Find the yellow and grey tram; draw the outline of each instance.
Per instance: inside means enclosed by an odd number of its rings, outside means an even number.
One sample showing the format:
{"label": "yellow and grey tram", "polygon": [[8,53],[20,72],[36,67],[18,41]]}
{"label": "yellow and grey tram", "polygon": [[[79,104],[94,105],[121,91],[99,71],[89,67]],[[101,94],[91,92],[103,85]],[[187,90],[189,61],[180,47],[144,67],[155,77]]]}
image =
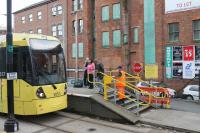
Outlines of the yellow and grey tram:
{"label": "yellow and grey tram", "polygon": [[[66,91],[67,91],[65,67],[65,60],[62,47],[60,41],[53,37],[43,35],[29,34],[20,34],[15,33],[17,34],[13,34],[13,60],[14,72],[17,72],[17,79],[13,81],[14,95],[14,110],[15,114],[22,115],[37,115],[52,112],[63,109],[67,107],[67,96]],[[7,113],[7,89],[6,66],[6,36],[0,36],[0,98],[0,112]]]}

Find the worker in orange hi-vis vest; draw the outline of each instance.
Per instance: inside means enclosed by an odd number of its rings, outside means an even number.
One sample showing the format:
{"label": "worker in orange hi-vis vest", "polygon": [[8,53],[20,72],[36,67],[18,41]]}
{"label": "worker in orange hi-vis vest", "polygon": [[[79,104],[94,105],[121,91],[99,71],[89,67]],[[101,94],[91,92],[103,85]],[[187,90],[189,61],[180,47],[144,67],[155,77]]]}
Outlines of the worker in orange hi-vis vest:
{"label": "worker in orange hi-vis vest", "polygon": [[126,83],[125,82],[126,78],[125,73],[122,69],[122,66],[118,66],[118,75],[116,77],[116,81],[117,79],[116,83],[116,87],[118,91],[118,93],[119,101],[117,103],[121,104],[124,103],[125,97],[125,89]]}

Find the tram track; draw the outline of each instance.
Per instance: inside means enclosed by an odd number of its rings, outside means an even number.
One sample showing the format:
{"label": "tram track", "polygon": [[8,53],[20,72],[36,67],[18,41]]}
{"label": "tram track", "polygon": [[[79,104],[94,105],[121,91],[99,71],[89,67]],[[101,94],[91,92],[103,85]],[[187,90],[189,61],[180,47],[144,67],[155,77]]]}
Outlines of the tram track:
{"label": "tram track", "polygon": [[[96,132],[102,131],[101,128],[105,131],[107,130],[112,131],[112,129],[118,133],[140,133],[147,132],[167,133],[178,133],[178,132],[174,130],[170,130],[163,128],[162,129],[157,127],[148,125],[140,124],[133,125],[129,124],[130,125],[115,123],[111,121],[106,121],[99,119],[92,118],[85,116],[84,116],[77,114],[70,113],[62,111],[57,111],[59,112],[55,112],[47,114],[36,116],[19,116],[15,117],[20,121],[21,125],[23,125],[23,123],[28,123],[26,124],[31,125],[39,127],[38,130],[32,130],[32,132],[30,128],[30,133],[50,133],[48,132],[57,133],[69,133],[94,132],[98,131]],[[24,133],[22,128],[20,133]]]}
{"label": "tram track", "polygon": [[[28,119],[27,120],[24,116],[23,121],[29,122],[33,124],[39,125],[40,126],[45,127],[45,128],[38,131],[32,133],[40,133],[45,131],[48,130],[52,129],[58,131],[68,133],[75,133],[73,132],[67,131],[63,129],[57,128],[58,126],[62,126],[62,125],[71,123],[77,121],[86,122],[86,123],[98,125],[111,128],[114,128],[122,131],[134,133],[141,133],[139,132],[135,132],[135,131],[123,128],[120,128],[119,124],[120,125],[122,124],[115,123],[113,127],[113,124],[111,125],[109,125],[109,122],[104,122],[103,124],[101,120],[101,122],[99,122],[96,120],[89,118],[85,116],[81,116],[77,118],[71,117],[68,115],[70,114],[62,111],[57,111],[59,112],[56,112],[48,114],[48,116],[49,118],[57,116],[59,119],[59,117],[63,117],[69,119],[69,118],[72,120],[66,121],[65,121],[56,125],[51,126],[40,122],[40,118],[38,116],[34,116]],[[95,131],[97,129],[93,128],[89,128],[88,131],[89,132]]]}

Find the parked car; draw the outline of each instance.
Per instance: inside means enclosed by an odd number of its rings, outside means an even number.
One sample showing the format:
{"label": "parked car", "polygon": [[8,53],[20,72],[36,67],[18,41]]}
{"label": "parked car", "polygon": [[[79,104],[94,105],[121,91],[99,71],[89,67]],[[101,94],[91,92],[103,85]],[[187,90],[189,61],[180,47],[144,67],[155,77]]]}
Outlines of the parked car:
{"label": "parked car", "polygon": [[150,85],[157,87],[162,87],[167,89],[169,93],[170,98],[171,97],[175,97],[176,95],[176,91],[174,89],[170,88],[169,87],[166,83],[162,82],[154,82],[154,81],[150,83],[144,82],[140,82],[135,85],[138,87],[150,87]]}
{"label": "parked car", "polygon": [[169,93],[170,97],[175,97],[176,95],[176,90],[173,89],[169,87],[166,83],[162,82],[152,82],[151,84],[154,86],[158,87],[162,87],[167,89]]}
{"label": "parked car", "polygon": [[183,90],[182,94],[182,98],[189,100],[199,100],[199,85],[187,85]]}

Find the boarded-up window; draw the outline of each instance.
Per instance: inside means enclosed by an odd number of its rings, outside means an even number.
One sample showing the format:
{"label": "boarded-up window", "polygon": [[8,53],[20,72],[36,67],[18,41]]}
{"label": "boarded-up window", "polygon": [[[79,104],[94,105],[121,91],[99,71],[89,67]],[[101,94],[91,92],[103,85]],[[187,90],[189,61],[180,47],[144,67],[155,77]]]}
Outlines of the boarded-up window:
{"label": "boarded-up window", "polygon": [[109,6],[106,6],[102,7],[102,21],[108,21],[109,19]]}
{"label": "boarded-up window", "polygon": [[118,4],[113,4],[113,19],[120,19],[121,17],[121,12],[120,3],[116,3]]}
{"label": "boarded-up window", "polygon": [[121,43],[121,31],[119,30],[114,30],[113,33],[113,46],[116,47],[120,47]]}
{"label": "boarded-up window", "polygon": [[102,45],[104,48],[108,48],[109,46],[109,32],[103,32],[102,35]]}

